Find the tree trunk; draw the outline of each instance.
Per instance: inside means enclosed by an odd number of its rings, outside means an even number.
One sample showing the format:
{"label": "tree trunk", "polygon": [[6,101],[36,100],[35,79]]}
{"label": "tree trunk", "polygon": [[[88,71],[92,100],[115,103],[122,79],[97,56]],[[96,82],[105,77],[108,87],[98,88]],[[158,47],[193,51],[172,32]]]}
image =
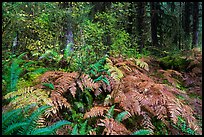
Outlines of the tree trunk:
{"label": "tree trunk", "polygon": [[191,15],[190,8],[190,2],[185,2],[184,12],[183,16],[184,14],[183,21],[183,28],[185,32],[185,35],[188,37],[190,34],[190,21],[191,23],[190,16]]}
{"label": "tree trunk", "polygon": [[192,48],[199,46],[198,45],[198,31],[199,21],[198,17],[199,11],[199,7],[198,2],[194,2],[193,9],[193,29],[192,44]]}
{"label": "tree trunk", "polygon": [[137,5],[137,27],[139,42],[138,40],[139,48],[139,53],[142,53],[143,47],[144,49],[145,41],[145,33],[144,35],[145,31],[145,24],[146,26],[145,21],[145,8],[146,2],[138,2]]}
{"label": "tree trunk", "polygon": [[156,2],[150,2],[150,6],[151,12],[150,11],[151,17],[151,30],[152,44],[154,47],[158,46],[157,30],[158,16],[158,12],[156,8]]}

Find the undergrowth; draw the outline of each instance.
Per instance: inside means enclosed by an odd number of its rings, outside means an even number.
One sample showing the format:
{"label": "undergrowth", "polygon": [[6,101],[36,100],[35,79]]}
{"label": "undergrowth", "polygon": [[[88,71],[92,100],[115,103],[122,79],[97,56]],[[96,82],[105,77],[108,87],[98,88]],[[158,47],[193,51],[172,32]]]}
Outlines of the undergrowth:
{"label": "undergrowth", "polygon": [[[192,135],[197,134],[201,134],[201,128],[197,119],[194,115],[194,111],[187,102],[186,96],[194,97],[187,91],[188,87],[193,85],[188,84],[189,77],[195,77],[194,73],[200,74],[195,63],[189,63],[189,72],[185,75],[176,70],[170,69],[165,70],[159,69],[155,74],[159,73],[161,77],[159,78],[162,82],[157,82],[153,80],[153,75],[150,77],[152,71],[151,58],[133,58],[126,59],[122,56],[118,57],[104,57],[97,61],[91,60],[87,64],[83,64],[86,59],[82,58],[76,61],[77,65],[73,68],[69,67],[59,67],[58,69],[50,71],[49,69],[36,66],[36,62],[31,62],[21,59],[25,55],[22,55],[4,63],[4,65],[9,64],[3,71],[6,72],[3,76],[3,81],[5,93],[2,98],[8,102],[5,106],[3,117],[10,117],[17,121],[7,119],[8,123],[3,118],[3,134],[49,134],[58,133],[64,130],[63,134],[80,135],[139,135],[155,135],[188,134]],[[53,51],[43,55],[42,59],[52,58],[51,62],[55,62],[58,64],[64,60],[68,63],[72,64],[72,55],[67,52],[62,56],[53,53]],[[25,116],[20,113],[26,106],[30,105],[34,102],[38,103],[32,109],[33,112]],[[34,123],[27,123],[26,119],[30,119],[29,116],[33,117],[36,115]],[[35,128],[40,117],[42,128]],[[54,124],[57,120],[67,120],[71,122],[64,121]],[[16,120],[15,118],[14,113],[20,115]],[[14,127],[9,127],[10,121]],[[77,66],[79,71],[68,71],[72,70],[76,70]],[[61,126],[68,123],[68,126]],[[30,128],[26,130],[22,127]],[[44,106],[49,105],[49,107]]]}

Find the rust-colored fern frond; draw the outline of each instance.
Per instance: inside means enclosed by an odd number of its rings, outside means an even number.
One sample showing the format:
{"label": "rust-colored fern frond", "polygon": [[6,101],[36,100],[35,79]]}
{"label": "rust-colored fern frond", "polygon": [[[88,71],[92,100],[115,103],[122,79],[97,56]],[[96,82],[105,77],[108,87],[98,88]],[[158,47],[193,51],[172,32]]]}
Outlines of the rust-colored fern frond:
{"label": "rust-colored fern frond", "polygon": [[40,76],[40,78],[38,80],[40,84],[36,85],[36,87],[43,88],[45,87],[40,83],[52,83],[54,85],[55,89],[50,92],[57,92],[61,94],[63,94],[69,91],[75,99],[76,89],[77,89],[76,86],[76,82],[75,82],[79,75],[77,72],[68,73],[64,72],[52,71],[48,71],[50,72],[47,72]]}
{"label": "rust-colored fern frond", "polygon": [[112,118],[108,119],[110,118],[106,118],[104,119],[100,119],[101,123],[97,124],[100,126],[104,126],[105,128],[103,132],[103,134],[108,135],[129,135],[131,132],[128,130],[126,128],[122,123],[117,122]]}
{"label": "rust-colored fern frond", "polygon": [[143,118],[140,124],[143,128],[144,126],[144,129],[147,129],[151,131],[151,134],[155,133],[154,132],[155,127],[152,123],[151,121],[151,117],[147,114],[148,113],[143,111],[141,114],[143,117]]}
{"label": "rust-colored fern frond", "polygon": [[108,111],[109,107],[97,106],[94,107],[90,109],[90,111],[85,113],[84,118],[84,119],[92,117],[103,116],[104,116],[104,114]]}
{"label": "rust-colored fern frond", "polygon": [[[140,71],[138,71],[138,68],[132,65],[129,65],[132,71],[130,75],[130,73],[123,73],[125,74],[120,83],[116,84],[113,90],[112,89],[111,97],[114,101],[114,103],[119,103],[119,106],[123,109],[127,111],[132,115],[136,115],[138,116],[143,115],[146,111],[150,117],[155,116],[163,121],[167,127],[170,127],[168,122],[167,119],[173,121],[173,123],[176,123],[178,119],[178,116],[183,116],[186,120],[187,121],[191,121],[191,124],[188,126],[196,130],[197,125],[197,121],[196,120],[193,116],[193,111],[188,111],[188,112],[184,110],[185,106],[183,101],[178,99],[174,94],[186,94],[176,89],[173,87],[167,86],[164,84],[158,84],[154,82],[151,78],[146,75],[148,74],[143,73]],[[168,71],[171,75],[175,75],[182,78],[182,74],[178,72],[173,70]],[[154,126],[151,126],[151,122],[144,114],[143,118],[143,124],[145,120],[146,122],[145,118],[148,119],[150,127],[152,128]],[[116,60],[115,62],[118,66],[122,64],[117,64]],[[124,65],[124,63],[128,64],[127,62],[123,62]],[[185,107],[189,108],[191,107],[187,106]]]}
{"label": "rust-colored fern frond", "polygon": [[45,116],[47,117],[52,116],[58,113],[60,109],[64,108],[62,107],[66,108],[71,109],[71,107],[70,103],[68,103],[67,99],[63,97],[60,93],[56,92],[52,92],[50,96],[51,96],[50,99],[52,100],[51,105],[52,107],[45,112]]}
{"label": "rust-colored fern frond", "polygon": [[[93,91],[99,88],[100,85],[99,84],[94,82],[93,79],[90,78],[89,75],[82,74],[81,78],[80,76],[81,82],[84,88],[87,88],[92,90]],[[81,90],[83,91],[83,87]]]}
{"label": "rust-colored fern frond", "polygon": [[159,70],[159,72],[160,72],[164,75],[165,79],[167,79],[169,83],[171,83],[175,88],[179,82],[180,83],[181,82],[177,79],[180,78],[182,81],[183,77],[182,74],[175,70],[168,69],[170,70]]}

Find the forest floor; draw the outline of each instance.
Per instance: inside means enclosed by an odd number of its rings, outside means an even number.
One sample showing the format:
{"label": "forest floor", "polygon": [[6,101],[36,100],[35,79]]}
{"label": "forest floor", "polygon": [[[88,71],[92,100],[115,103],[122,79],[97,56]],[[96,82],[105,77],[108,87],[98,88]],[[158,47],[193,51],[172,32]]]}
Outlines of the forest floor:
{"label": "forest floor", "polygon": [[[171,120],[175,125],[178,121],[178,116],[182,116],[185,120],[190,128],[194,130],[200,135],[202,131],[202,53],[193,50],[193,54],[187,57],[190,62],[186,68],[186,70],[176,70],[172,67],[168,68],[164,68],[161,64],[161,60],[152,56],[144,57],[140,59],[117,57],[107,57],[103,66],[99,60],[98,64],[94,64],[89,74],[85,74],[77,72],[52,71],[48,71],[38,77],[34,86],[34,89],[43,89],[51,100],[50,104],[54,107],[47,114],[49,118],[46,120],[45,125],[50,125],[56,122],[56,121],[65,119],[75,123],[82,124],[84,120],[90,120],[88,123],[90,128],[97,128],[99,125],[105,127],[96,132],[91,130],[86,134],[131,134],[136,130],[141,128],[153,131],[151,134],[171,134],[175,135],[182,134],[188,134],[186,128],[176,129],[172,127]],[[113,113],[111,117],[105,115],[110,113],[111,109],[116,114],[123,111],[127,111],[129,115],[122,118],[121,123],[116,123]],[[68,131],[74,130],[73,126],[69,125],[57,130],[57,135],[69,135]],[[153,120],[155,117],[164,123],[167,131],[167,133],[162,132],[165,129],[158,129],[158,123]],[[3,106],[3,111],[12,106],[15,107],[20,105],[10,102],[8,106]],[[54,85],[49,85],[52,90],[41,83],[51,83]],[[33,96],[29,95],[28,104],[32,101]],[[104,72],[104,68],[108,71],[109,75]],[[27,91],[21,95],[26,97]],[[41,98],[40,94],[38,98]],[[34,92],[35,90],[30,91]]]}

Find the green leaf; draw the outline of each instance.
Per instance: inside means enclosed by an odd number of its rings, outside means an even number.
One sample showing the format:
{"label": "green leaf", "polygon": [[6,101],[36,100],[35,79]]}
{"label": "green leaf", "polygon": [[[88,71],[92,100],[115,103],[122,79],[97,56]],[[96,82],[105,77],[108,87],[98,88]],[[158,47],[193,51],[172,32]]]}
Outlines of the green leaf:
{"label": "green leaf", "polygon": [[3,135],[8,135],[12,134],[14,130],[16,130],[25,126],[28,126],[30,124],[26,122],[21,122],[23,123],[16,123],[9,126],[3,133]]}
{"label": "green leaf", "polygon": [[42,83],[42,85],[47,87],[53,90],[55,89],[53,84],[51,83]]}
{"label": "green leaf", "polygon": [[24,128],[24,130],[23,134],[27,135],[25,134],[31,134],[29,133],[33,131],[32,130],[36,127],[37,123],[37,119],[38,120],[40,115],[44,113],[47,109],[51,107],[52,106],[49,106],[45,105],[47,106],[42,106],[38,108],[33,112],[31,114],[26,120],[27,123],[28,121],[29,125],[28,126]]}
{"label": "green leaf", "polygon": [[48,135],[53,134],[56,130],[65,125],[69,125],[72,123],[66,120],[62,120],[60,121],[59,121],[50,126],[43,128],[37,129],[32,132],[31,131],[31,135]]}
{"label": "green leaf", "polygon": [[108,85],[110,85],[109,80],[105,77],[101,80],[103,81]]}
{"label": "green leaf", "polygon": [[126,111],[122,111],[124,112],[119,113],[116,118],[115,120],[119,122],[121,122],[125,116],[129,114],[130,113]]}
{"label": "green leaf", "polygon": [[113,118],[114,110],[115,105],[111,106],[111,107],[108,111],[107,115],[105,115],[109,118]]}
{"label": "green leaf", "polygon": [[78,135],[79,134],[78,131],[77,123],[72,130],[71,135]]}
{"label": "green leaf", "polygon": [[86,126],[88,121],[86,120],[84,123],[83,122],[79,131],[80,135],[86,135],[87,134],[86,131]]}
{"label": "green leaf", "polygon": [[132,133],[131,135],[147,135],[151,133],[151,131],[149,130],[140,129],[142,130],[138,130]]}

